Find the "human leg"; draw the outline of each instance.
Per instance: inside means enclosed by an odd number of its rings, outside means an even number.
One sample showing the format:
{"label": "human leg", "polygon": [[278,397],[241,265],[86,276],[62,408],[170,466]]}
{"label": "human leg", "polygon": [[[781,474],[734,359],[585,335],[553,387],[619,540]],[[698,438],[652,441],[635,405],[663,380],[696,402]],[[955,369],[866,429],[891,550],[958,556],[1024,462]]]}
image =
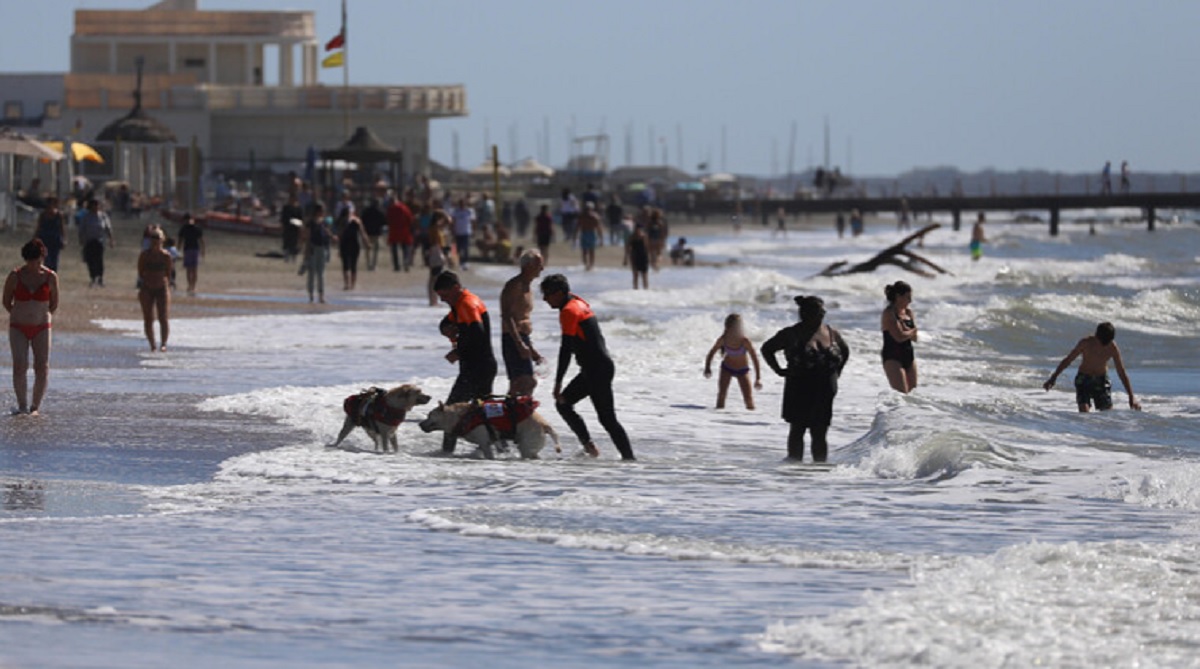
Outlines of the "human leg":
{"label": "human leg", "polygon": [[828,446],[826,436],[827,436],[828,426],[812,426],[811,431],[812,437],[811,450],[814,462],[822,463],[827,461]]}
{"label": "human leg", "polygon": [[165,352],[169,335],[169,320],[170,298],[170,291],[165,288],[154,295],[155,305],[158,315],[160,334],[160,341],[159,350]]}
{"label": "human leg", "polygon": [[615,411],[615,406],[611,383],[611,377],[609,379],[592,387],[590,391],[590,397],[599,421],[608,433],[623,460],[636,460],[630,442],[625,430],[618,420]]}
{"label": "human leg", "polygon": [[9,327],[9,338],[12,357],[12,369],[13,387],[17,402],[17,410],[21,413],[28,412],[27,391],[27,376],[29,361],[29,351],[30,341],[18,329]]}
{"label": "human leg", "polygon": [[35,377],[33,387],[32,400],[29,406],[30,413],[38,413],[48,386],[49,362],[49,357],[51,346],[51,328],[45,328],[32,341],[33,361]]}
{"label": "human leg", "polygon": [[143,288],[138,292],[138,297],[142,312],[144,325],[144,333],[150,346],[151,351],[157,350],[157,345],[154,330],[154,298],[148,289]]}
{"label": "human leg", "polygon": [[738,383],[744,400],[745,406],[748,410],[754,410],[755,406],[753,396],[753,392],[748,373],[738,376]]}
{"label": "human leg", "polygon": [[589,395],[589,389],[586,379],[581,375],[577,375],[562,391],[556,405],[557,411],[580,441],[588,453],[594,457],[598,455],[585,422],[574,409],[574,405]]}
{"label": "human leg", "polygon": [[804,436],[807,428],[799,423],[791,423],[790,425],[787,443],[788,455],[788,459],[799,461],[803,461],[804,447]]}
{"label": "human leg", "polygon": [[883,362],[883,367],[888,381],[891,388],[902,393],[908,393],[909,389],[909,382],[906,371],[897,360],[890,359]]}
{"label": "human leg", "polygon": [[400,245],[396,243],[390,244],[394,272],[398,272],[401,270],[400,255]]}
{"label": "human leg", "polygon": [[724,409],[726,401],[729,385],[732,377],[729,372],[722,368],[719,373],[718,384],[718,394],[716,404],[716,409]]}
{"label": "human leg", "polygon": [[918,384],[918,368],[916,360],[914,359],[909,366],[907,370],[907,375],[908,387],[910,392],[916,388]]}

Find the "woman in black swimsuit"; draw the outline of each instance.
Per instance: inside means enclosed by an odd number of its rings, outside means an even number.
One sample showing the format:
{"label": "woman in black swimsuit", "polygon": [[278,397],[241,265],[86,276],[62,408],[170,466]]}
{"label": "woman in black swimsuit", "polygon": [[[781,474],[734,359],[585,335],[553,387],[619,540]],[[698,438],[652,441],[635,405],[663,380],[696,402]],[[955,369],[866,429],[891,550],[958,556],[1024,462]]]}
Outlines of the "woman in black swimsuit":
{"label": "woman in black swimsuit", "polygon": [[[825,311],[821,298],[814,296],[799,296],[794,299],[800,308],[800,322],[780,331],[762,345],[761,350],[764,359],[776,374],[785,377],[782,416],[790,425],[788,440],[788,458],[800,461],[803,457],[805,431],[812,430],[812,454],[814,462],[825,462],[828,449],[826,436],[832,417],[833,400],[837,393],[840,374],[850,356],[850,349],[838,331],[823,323]],[[775,354],[783,350],[787,363],[786,369],[779,365]]]}
{"label": "woman in black swimsuit", "polygon": [[913,346],[918,337],[918,332],[910,305],[912,300],[912,287],[904,281],[898,281],[884,288],[888,304],[881,314],[881,328],[883,333],[882,364],[890,386],[901,393],[910,393],[917,385],[918,375]]}
{"label": "woman in black swimsuit", "polygon": [[[149,248],[141,252],[138,262],[138,274],[140,285],[138,296],[144,319],[144,329],[151,351],[166,351],[169,334],[169,317],[170,297],[169,286],[173,263],[172,256],[163,248],[164,234],[160,229],[147,233],[150,244]],[[154,326],[156,312],[160,327],[161,341],[156,345]]]}

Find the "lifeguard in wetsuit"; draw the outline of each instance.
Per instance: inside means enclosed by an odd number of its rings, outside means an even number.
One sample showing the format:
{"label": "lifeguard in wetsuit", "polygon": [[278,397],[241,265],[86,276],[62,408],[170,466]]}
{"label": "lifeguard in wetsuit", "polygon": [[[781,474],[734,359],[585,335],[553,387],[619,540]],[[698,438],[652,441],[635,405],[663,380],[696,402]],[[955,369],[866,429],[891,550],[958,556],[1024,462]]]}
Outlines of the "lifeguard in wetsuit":
{"label": "lifeguard in wetsuit", "polygon": [[446,401],[449,404],[485,397],[492,394],[497,367],[490,336],[490,320],[486,306],[480,298],[462,287],[457,275],[448,271],[437,276],[433,289],[450,308],[447,320],[454,325],[457,331],[456,348],[445,357],[451,362],[459,364],[459,374]]}
{"label": "lifeguard in wetsuit", "polygon": [[[562,335],[554,393],[557,410],[583,444],[587,453],[595,458],[599,453],[583,420],[573,406],[586,397],[590,397],[597,416],[624,460],[635,459],[626,431],[616,418],[612,386],[615,368],[608,351],[595,314],[584,300],[571,293],[567,277],[555,273],[542,281],[541,288],[544,300],[552,307],[559,310]],[[571,361],[573,356],[580,367],[580,372],[563,388],[562,383]]]}

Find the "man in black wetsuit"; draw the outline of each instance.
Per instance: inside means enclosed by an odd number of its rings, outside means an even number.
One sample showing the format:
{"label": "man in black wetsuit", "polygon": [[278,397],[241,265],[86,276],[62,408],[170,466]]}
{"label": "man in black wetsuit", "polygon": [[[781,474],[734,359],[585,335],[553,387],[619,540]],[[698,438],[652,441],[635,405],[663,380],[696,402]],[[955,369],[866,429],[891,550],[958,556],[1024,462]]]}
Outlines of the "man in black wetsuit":
{"label": "man in black wetsuit", "polygon": [[[635,460],[631,445],[625,430],[616,417],[612,386],[615,369],[597,320],[590,306],[582,299],[571,293],[567,278],[559,273],[544,278],[540,285],[544,300],[552,307],[559,310],[562,335],[554,392],[557,410],[583,444],[586,452],[595,458],[599,453],[583,420],[573,406],[586,397],[590,397],[597,416],[624,460]],[[564,389],[562,383],[573,356],[581,370]]]}
{"label": "man in black wetsuit", "polygon": [[[459,374],[445,403],[450,404],[485,397],[492,394],[497,365],[492,346],[489,315],[482,300],[462,286],[456,274],[446,271],[437,276],[434,283],[434,290],[451,309],[445,320],[454,325],[457,332],[454,349],[445,356],[448,361],[459,365]],[[455,437],[448,431],[442,445],[444,451],[453,452]]]}

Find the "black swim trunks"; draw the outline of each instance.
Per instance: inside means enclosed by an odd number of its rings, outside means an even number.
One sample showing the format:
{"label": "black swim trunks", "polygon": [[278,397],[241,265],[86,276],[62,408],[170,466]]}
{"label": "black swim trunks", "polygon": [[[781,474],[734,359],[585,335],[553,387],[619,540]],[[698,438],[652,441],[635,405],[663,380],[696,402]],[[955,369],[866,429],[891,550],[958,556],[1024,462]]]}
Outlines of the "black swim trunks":
{"label": "black swim trunks", "polygon": [[[507,375],[510,380],[523,376],[534,376],[534,368],[532,359],[527,359],[521,356],[520,352],[510,333],[504,332],[502,336],[502,353]],[[525,334],[520,334],[521,339],[527,347],[531,347],[531,341],[529,336]]]}
{"label": "black swim trunks", "polygon": [[1112,409],[1111,384],[1107,375],[1091,375],[1079,373],[1075,378],[1075,383],[1077,402],[1078,406],[1090,406],[1094,403],[1096,409],[1102,411]]}

